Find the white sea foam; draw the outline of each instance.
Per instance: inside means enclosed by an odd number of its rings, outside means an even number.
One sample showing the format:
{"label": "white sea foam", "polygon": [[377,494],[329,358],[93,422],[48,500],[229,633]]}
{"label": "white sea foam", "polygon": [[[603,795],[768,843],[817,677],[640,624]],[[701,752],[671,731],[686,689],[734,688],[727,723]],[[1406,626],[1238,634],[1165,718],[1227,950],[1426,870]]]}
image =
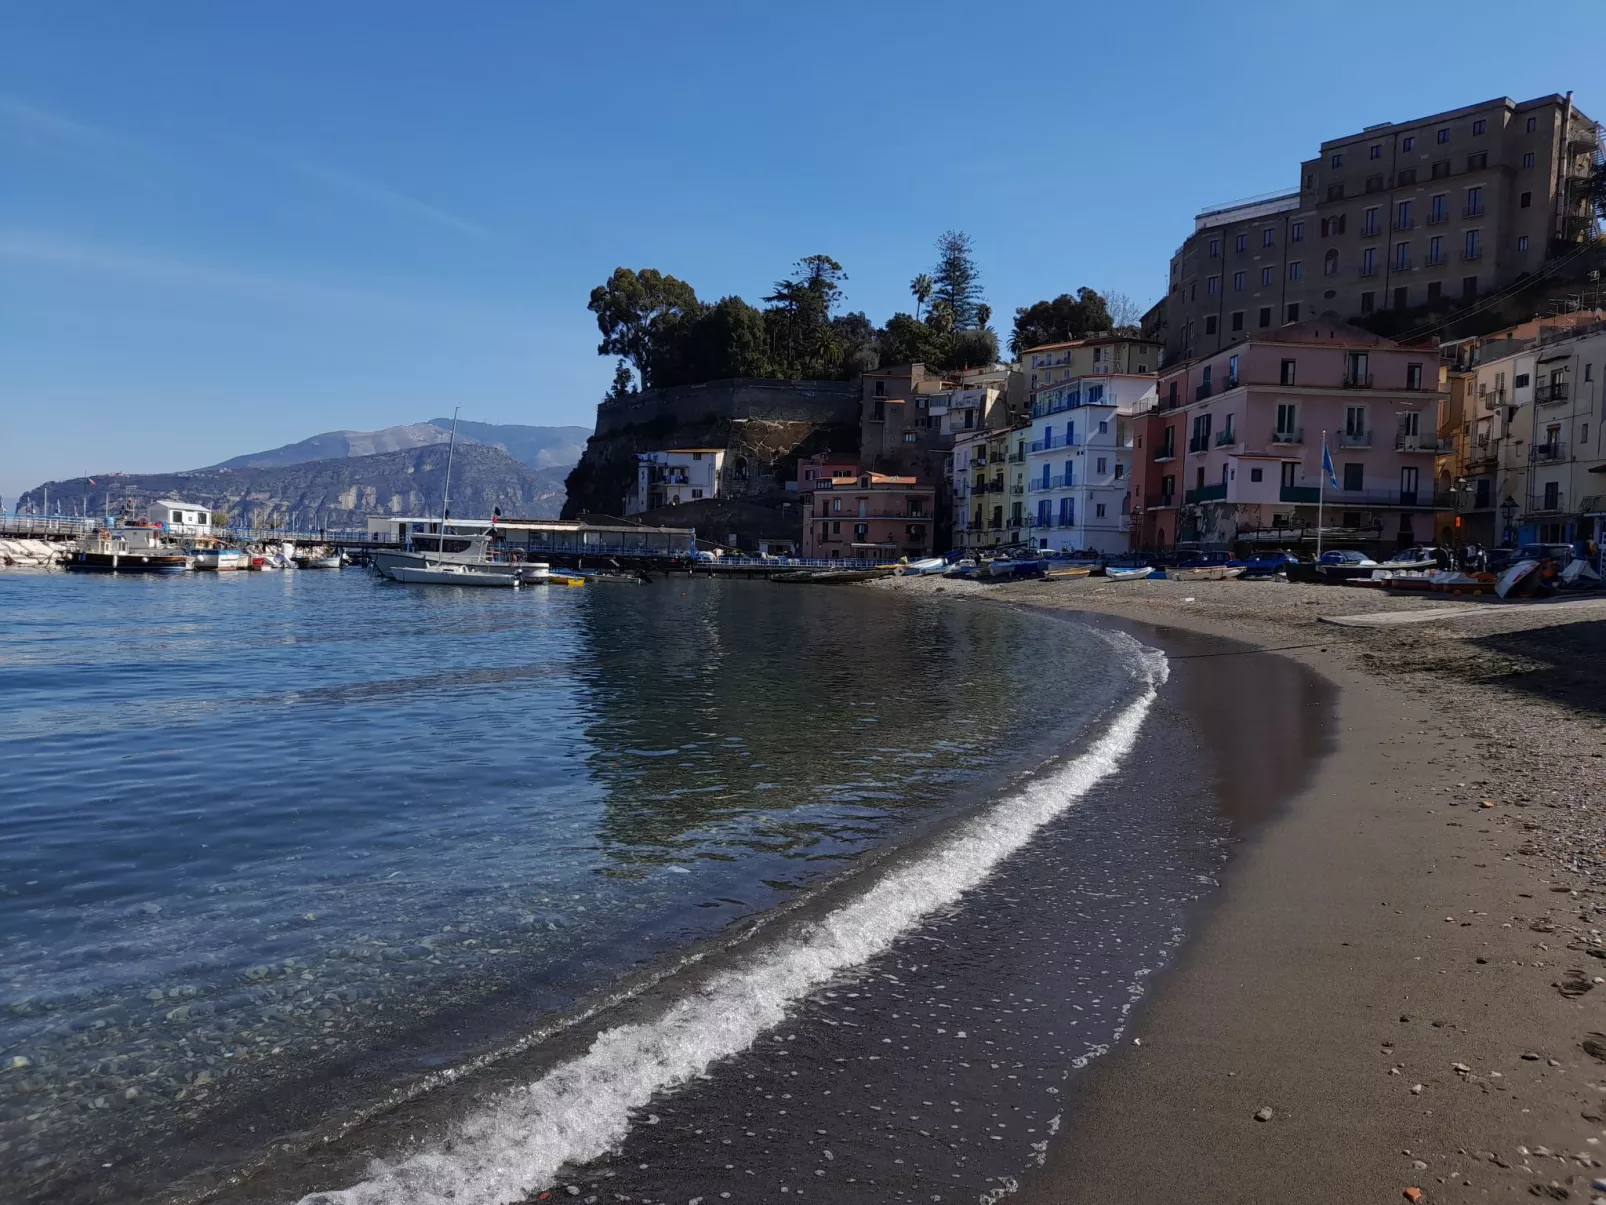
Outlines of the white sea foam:
{"label": "white sea foam", "polygon": [[1146,650],[1141,661],[1145,687],[1084,754],[999,802],[800,933],[716,976],[650,1022],[620,1026],[599,1034],[587,1052],[474,1109],[442,1143],[393,1162],[376,1162],[368,1179],[352,1187],[303,1197],[303,1205],[506,1205],[552,1186],[561,1167],[597,1159],[626,1137],[633,1116],[658,1093],[695,1079],[717,1061],[746,1050],[763,1032],[783,1021],[788,1007],[837,975],[887,950],[897,937],[983,881],[995,867],[1118,766],[1131,749],[1166,671],[1164,657]]}

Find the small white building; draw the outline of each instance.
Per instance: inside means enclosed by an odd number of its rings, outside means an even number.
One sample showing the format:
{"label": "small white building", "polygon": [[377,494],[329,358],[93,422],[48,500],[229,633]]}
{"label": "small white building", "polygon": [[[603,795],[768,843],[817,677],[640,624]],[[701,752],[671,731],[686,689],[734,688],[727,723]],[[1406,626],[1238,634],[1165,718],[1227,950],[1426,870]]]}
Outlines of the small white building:
{"label": "small white building", "polygon": [[626,501],[625,515],[633,515],[659,508],[720,496],[725,448],[690,448],[638,453],[638,481]]}
{"label": "small white building", "polygon": [[1130,547],[1133,418],[1157,404],[1157,387],[1154,375],[1101,373],[1095,377],[1083,376],[1040,388],[1032,408],[1032,426],[1026,474],[1030,544],[1043,551],[1091,551],[1107,554],[1123,552]]}
{"label": "small white building", "polygon": [[216,529],[223,526],[221,515],[215,515],[207,506],[169,499],[151,503],[146,513],[151,521],[161,524],[169,533],[178,535],[207,536],[213,535]]}

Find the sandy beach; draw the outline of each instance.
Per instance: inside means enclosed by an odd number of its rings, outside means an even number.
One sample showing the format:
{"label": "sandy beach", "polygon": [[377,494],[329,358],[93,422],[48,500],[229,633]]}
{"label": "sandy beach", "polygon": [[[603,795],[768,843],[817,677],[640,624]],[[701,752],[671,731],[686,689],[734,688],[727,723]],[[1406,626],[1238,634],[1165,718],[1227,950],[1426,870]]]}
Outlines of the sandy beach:
{"label": "sandy beach", "polygon": [[1146,1001],[1127,1044],[1093,1065],[1071,1094],[1064,1133],[1050,1146],[1045,1167],[1021,1187],[1024,1201],[1058,1203],[1177,1198],[1202,1201],[1592,1200],[1606,1127],[1606,1049],[1601,931],[1606,791],[1606,701],[1590,683],[1606,649],[1606,614],[1599,610],[1493,604],[1473,616],[1393,627],[1336,627],[1319,616],[1426,610],[1444,602],[1285,583],[1079,580],[990,586],[928,578],[894,580],[884,587],[1097,614],[1251,644],[1306,664],[1337,686],[1336,745],[1277,818],[1246,828],[1219,891]]}

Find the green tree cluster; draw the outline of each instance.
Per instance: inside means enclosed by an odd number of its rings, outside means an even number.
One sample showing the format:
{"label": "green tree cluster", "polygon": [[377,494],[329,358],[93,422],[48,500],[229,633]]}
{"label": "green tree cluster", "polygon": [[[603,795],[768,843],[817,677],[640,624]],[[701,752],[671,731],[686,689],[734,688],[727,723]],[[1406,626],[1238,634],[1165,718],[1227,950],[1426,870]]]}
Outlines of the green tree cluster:
{"label": "green tree cluster", "polygon": [[1063,294],[1051,300],[1040,301],[1028,307],[1018,307],[1015,313],[1013,332],[1009,344],[1012,354],[1019,355],[1028,348],[1066,341],[1086,335],[1111,331],[1116,325],[1104,296],[1091,288],[1081,287],[1075,295]]}

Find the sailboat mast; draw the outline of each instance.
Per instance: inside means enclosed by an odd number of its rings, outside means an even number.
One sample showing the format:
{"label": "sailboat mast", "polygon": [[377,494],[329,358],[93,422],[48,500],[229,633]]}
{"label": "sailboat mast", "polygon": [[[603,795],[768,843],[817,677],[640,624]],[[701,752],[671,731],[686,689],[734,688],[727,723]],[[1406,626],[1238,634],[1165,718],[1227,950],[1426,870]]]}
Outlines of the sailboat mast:
{"label": "sailboat mast", "polygon": [[449,518],[449,501],[452,464],[455,447],[455,434],[460,407],[455,407],[454,411],[443,494],[442,536],[443,540],[440,548],[444,548],[445,525]]}

